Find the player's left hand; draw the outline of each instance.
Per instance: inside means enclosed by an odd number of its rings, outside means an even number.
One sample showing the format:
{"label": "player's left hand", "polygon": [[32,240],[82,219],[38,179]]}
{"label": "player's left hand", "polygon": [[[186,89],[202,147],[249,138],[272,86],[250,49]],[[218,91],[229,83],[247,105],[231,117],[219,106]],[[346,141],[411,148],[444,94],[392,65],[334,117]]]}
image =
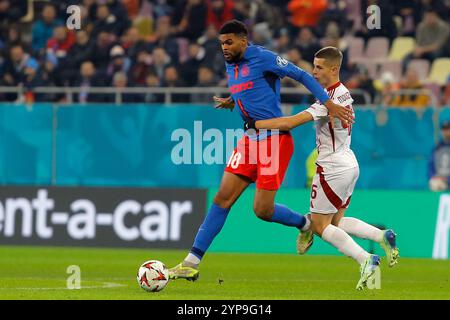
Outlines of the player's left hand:
{"label": "player's left hand", "polygon": [[337,104],[330,100],[328,100],[325,104],[325,105],[329,111],[331,125],[334,127],[334,121],[333,121],[335,117],[341,120],[343,127],[346,128],[350,125],[354,123],[354,119],[353,112],[351,109],[345,108]]}
{"label": "player's left hand", "polygon": [[213,100],[217,103],[215,106],[216,109],[230,109],[231,111],[233,110],[235,105],[233,100],[230,96],[226,98],[223,98],[215,96],[214,95]]}

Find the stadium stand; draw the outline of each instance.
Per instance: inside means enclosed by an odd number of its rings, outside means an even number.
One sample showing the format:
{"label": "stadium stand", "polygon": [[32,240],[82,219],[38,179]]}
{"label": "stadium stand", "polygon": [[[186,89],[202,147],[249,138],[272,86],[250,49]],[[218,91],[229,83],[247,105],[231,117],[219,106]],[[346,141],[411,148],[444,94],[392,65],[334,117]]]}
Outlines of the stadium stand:
{"label": "stadium stand", "polygon": [[396,60],[401,61],[405,56],[413,51],[415,44],[415,42],[414,38],[410,37],[398,37],[396,38],[395,38],[390,49],[389,58],[391,60]]}
{"label": "stadium stand", "polygon": [[429,75],[428,80],[429,78],[429,82],[435,83],[442,86],[445,84],[450,73],[450,58],[437,58],[437,59],[433,61]]}
{"label": "stadium stand", "polygon": [[[127,77],[126,88],[146,88],[145,79],[155,74],[163,86],[167,82],[165,69],[173,66],[179,71],[177,85],[205,87],[205,83],[199,83],[197,75],[201,66],[212,70],[215,85],[225,87],[226,83],[223,71],[220,47],[216,40],[218,27],[227,19],[237,18],[245,22],[251,31],[249,40],[276,50],[286,58],[293,48],[299,51],[301,68],[312,62],[314,52],[323,45],[337,44],[346,56],[342,70],[342,80],[351,87],[364,90],[371,96],[369,103],[382,100],[381,77],[386,73],[397,84],[411,67],[416,70],[419,79],[438,96],[442,96],[450,72],[449,63],[450,46],[448,36],[448,2],[419,0],[409,1],[373,2],[382,8],[382,30],[367,30],[365,23],[367,16],[367,1],[348,0],[344,1],[320,1],[310,8],[310,17],[300,10],[303,1],[195,0],[170,0],[166,1],[126,0],[89,1],[85,0],[60,1],[50,0],[1,0],[0,12],[0,87],[23,87],[32,92],[37,87],[72,87],[79,84],[82,63],[89,61],[95,66],[96,85],[112,86],[116,72],[125,72]],[[433,28],[433,22],[441,34],[436,35],[440,50],[422,56],[417,53],[419,46],[428,43],[422,38]],[[66,10],[69,5],[78,5],[81,9],[81,30],[68,30],[64,23],[70,17]],[[204,56],[186,74],[182,66],[192,59],[190,51],[193,43],[198,43],[197,53]],[[14,93],[1,93],[1,101],[15,101],[20,98]],[[68,101],[62,94],[44,95],[60,102]],[[137,101],[144,102],[143,93]],[[362,80],[360,74],[367,74]]]}

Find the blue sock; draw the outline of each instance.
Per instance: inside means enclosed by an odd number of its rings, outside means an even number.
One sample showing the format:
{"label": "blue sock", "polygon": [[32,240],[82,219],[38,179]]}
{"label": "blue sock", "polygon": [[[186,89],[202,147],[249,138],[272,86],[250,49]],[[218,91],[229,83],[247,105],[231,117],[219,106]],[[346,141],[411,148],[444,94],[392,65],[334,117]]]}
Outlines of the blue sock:
{"label": "blue sock", "polygon": [[293,211],[287,207],[283,205],[279,204],[275,204],[274,208],[274,212],[272,217],[271,222],[274,222],[282,224],[288,226],[294,226],[300,229],[306,224],[306,219],[304,216]]}
{"label": "blue sock", "polygon": [[213,203],[210,208],[208,213],[199,229],[195,238],[193,246],[190,252],[197,257],[201,259],[218,233],[220,232],[222,228],[225,223],[228,213],[231,209],[224,209]]}

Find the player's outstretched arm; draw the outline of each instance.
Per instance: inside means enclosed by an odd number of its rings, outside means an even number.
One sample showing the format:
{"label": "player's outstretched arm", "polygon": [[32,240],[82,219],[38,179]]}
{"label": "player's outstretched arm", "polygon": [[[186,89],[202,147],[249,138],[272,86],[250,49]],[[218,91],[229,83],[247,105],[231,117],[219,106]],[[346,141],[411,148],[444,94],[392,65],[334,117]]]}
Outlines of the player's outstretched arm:
{"label": "player's outstretched arm", "polygon": [[[333,118],[335,117],[339,119],[342,123],[344,128],[346,128],[353,123],[354,123],[354,119],[352,110],[343,107],[333,102],[325,93],[323,88],[321,93],[316,86],[320,86],[318,82],[308,73],[304,71],[299,68],[294,68],[296,80],[302,83],[307,89],[311,91],[320,102],[325,105],[329,112],[331,125],[334,126]],[[325,96],[322,95],[325,94]]]}
{"label": "player's outstretched arm", "polygon": [[[326,106],[329,111],[331,118],[336,117],[342,121],[344,127],[346,127],[354,122],[353,118],[353,114],[351,110],[341,107],[333,102],[328,96],[325,91],[314,77],[307,72],[295,65],[270,51],[264,51],[263,57],[265,60],[268,71],[274,72],[276,74],[281,77],[287,76],[297,81],[305,86],[322,104]],[[331,122],[333,126],[333,121],[331,121]]]}
{"label": "player's outstretched arm", "polygon": [[304,111],[295,115],[264,120],[250,121],[246,122],[246,129],[278,129],[284,131],[290,130],[296,127],[313,120],[313,116],[308,112]]}

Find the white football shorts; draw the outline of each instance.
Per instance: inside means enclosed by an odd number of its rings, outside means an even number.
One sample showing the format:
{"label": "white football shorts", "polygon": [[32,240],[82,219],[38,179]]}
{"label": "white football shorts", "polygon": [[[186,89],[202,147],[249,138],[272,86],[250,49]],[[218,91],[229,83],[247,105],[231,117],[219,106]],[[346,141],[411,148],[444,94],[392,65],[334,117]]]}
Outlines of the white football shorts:
{"label": "white football shorts", "polygon": [[327,174],[323,174],[323,169],[319,166],[313,179],[310,201],[310,212],[324,214],[333,214],[342,208],[347,208],[357,180],[359,176],[359,167],[352,168],[338,173]]}

